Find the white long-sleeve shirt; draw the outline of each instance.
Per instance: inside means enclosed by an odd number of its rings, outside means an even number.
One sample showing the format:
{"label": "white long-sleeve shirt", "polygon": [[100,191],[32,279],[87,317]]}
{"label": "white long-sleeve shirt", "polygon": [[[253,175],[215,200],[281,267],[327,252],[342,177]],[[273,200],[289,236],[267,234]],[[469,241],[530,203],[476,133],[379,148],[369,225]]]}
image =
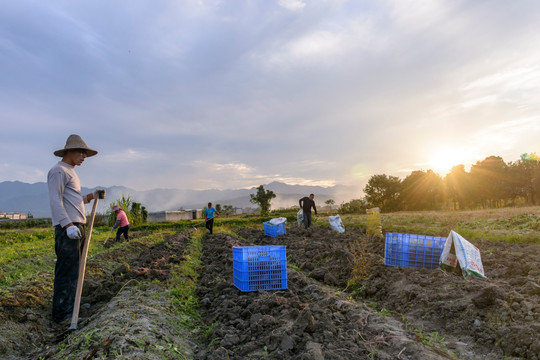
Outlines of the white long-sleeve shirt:
{"label": "white long-sleeve shirt", "polygon": [[81,188],[80,181],[72,165],[60,161],[50,169],[47,180],[49,192],[49,196],[52,218],[53,227],[59,224],[63,227],[70,223],[78,222],[79,223],[86,223],[86,218],[83,198],[81,194]]}

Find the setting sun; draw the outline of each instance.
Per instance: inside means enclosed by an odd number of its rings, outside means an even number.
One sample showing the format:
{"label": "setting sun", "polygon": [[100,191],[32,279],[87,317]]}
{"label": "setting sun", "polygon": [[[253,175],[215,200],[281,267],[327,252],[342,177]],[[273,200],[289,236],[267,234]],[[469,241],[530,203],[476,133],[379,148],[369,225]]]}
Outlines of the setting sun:
{"label": "setting sun", "polygon": [[435,151],[433,154],[434,157],[428,162],[429,168],[443,177],[449,173],[454,166],[461,164],[467,165],[469,161],[467,155],[463,151],[450,149],[445,149],[443,150]]}

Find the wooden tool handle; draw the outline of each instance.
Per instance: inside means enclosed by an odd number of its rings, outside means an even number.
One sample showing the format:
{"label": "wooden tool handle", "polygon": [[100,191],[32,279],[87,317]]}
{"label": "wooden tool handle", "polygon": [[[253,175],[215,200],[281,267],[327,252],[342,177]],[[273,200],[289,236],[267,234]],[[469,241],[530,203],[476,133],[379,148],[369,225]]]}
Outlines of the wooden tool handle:
{"label": "wooden tool handle", "polygon": [[94,202],[91,214],[86,238],[84,242],[83,249],[82,253],[79,259],[79,265],[77,286],[73,312],[71,324],[69,330],[75,330],[77,327],[78,318],[79,314],[81,297],[85,271],[88,250],[92,232],[94,220],[98,202],[97,197]]}

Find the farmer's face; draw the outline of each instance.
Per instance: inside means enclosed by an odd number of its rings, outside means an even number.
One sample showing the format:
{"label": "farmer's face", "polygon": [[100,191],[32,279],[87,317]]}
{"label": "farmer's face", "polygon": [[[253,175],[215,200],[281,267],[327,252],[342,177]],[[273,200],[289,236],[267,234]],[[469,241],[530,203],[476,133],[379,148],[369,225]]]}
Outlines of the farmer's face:
{"label": "farmer's face", "polygon": [[314,199],[314,195],[310,195],[309,197],[311,201],[312,200]]}
{"label": "farmer's face", "polygon": [[67,151],[66,155],[64,158],[65,162],[73,166],[80,166],[84,161],[87,156],[87,154],[86,150],[80,149],[74,149],[76,150],[71,150]]}

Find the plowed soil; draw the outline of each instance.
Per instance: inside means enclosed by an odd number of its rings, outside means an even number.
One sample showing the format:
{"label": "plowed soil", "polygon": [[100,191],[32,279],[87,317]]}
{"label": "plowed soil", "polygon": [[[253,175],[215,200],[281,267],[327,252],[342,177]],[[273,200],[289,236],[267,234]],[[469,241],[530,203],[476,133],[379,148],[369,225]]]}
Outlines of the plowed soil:
{"label": "plowed soil", "polygon": [[[262,229],[239,229],[238,236],[218,234],[204,236],[202,264],[196,293],[204,326],[197,332],[182,330],[183,317],[172,309],[167,286],[174,264],[181,262],[192,234],[184,232],[170,236],[163,242],[149,247],[136,238],[106,256],[122,256],[125,260],[113,269],[103,268],[104,259],[98,256],[89,259],[82,301],[81,316],[77,331],[65,332],[69,324],[60,327],[51,321],[49,307],[30,301],[33,292],[29,288],[21,301],[6,303],[0,309],[0,358],[11,359],[263,359],[540,359],[540,244],[512,244],[470,239],[480,250],[487,280],[466,279],[458,272],[417,268],[397,268],[384,265],[384,239],[365,235],[361,228],[348,229],[341,235],[322,225],[306,230],[289,223],[286,234],[273,238],[264,235]],[[285,245],[287,254],[287,289],[270,291],[241,292],[233,284],[233,246]],[[362,275],[355,285],[347,285],[353,273]]]}

